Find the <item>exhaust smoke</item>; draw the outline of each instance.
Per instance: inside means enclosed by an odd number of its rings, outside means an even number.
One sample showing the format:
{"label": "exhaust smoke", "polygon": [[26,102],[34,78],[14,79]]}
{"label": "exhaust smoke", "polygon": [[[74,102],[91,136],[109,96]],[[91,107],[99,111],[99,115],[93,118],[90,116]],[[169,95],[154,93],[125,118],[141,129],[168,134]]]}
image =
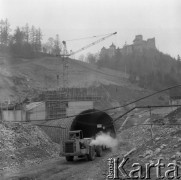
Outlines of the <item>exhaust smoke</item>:
{"label": "exhaust smoke", "polygon": [[92,140],[90,144],[93,145],[98,145],[102,146],[102,145],[107,147],[108,148],[114,149],[117,148],[118,144],[118,140],[110,136],[110,133],[106,133],[100,132],[96,137],[96,138]]}

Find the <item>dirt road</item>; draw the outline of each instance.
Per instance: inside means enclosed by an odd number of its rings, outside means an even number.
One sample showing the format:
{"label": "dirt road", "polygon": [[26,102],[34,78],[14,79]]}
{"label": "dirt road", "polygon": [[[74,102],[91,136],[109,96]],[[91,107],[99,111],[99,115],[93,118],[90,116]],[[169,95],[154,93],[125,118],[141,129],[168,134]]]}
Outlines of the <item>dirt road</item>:
{"label": "dirt road", "polygon": [[66,158],[61,157],[58,159],[53,159],[43,162],[43,164],[34,166],[34,167],[23,169],[17,173],[16,174],[12,174],[10,173],[5,175],[4,180],[68,180],[72,179],[77,180],[104,180],[106,179],[107,169],[107,159],[115,154],[109,150],[104,151],[104,152],[102,157],[98,157],[93,161],[87,161],[87,159],[76,159],[72,162],[68,162],[64,159]]}

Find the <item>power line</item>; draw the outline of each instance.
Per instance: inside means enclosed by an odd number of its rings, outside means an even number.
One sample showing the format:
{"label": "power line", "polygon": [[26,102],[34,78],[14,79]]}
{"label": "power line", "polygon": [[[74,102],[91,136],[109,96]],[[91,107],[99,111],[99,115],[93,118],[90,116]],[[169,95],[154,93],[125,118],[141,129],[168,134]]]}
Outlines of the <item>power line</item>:
{"label": "power line", "polygon": [[[151,123],[153,124],[149,123],[147,124],[137,124],[131,125],[123,126],[123,128],[128,127],[142,126],[145,126],[143,125],[148,126],[179,126],[180,125],[181,127],[181,123],[168,124],[160,123],[154,123],[156,124]],[[118,129],[118,131],[119,131],[119,130]]]}
{"label": "power line", "polygon": [[110,34],[111,33],[102,35],[89,36],[81,38],[72,39],[66,40],[66,42],[70,41],[68,42],[72,41],[75,41],[87,39],[96,38],[103,36],[106,36]]}
{"label": "power line", "polygon": [[168,107],[181,107],[181,105],[156,105],[152,106],[137,106],[131,109],[118,117],[114,120],[114,122],[121,118],[130,112],[136,109],[142,109],[149,108],[147,109],[154,108]]}

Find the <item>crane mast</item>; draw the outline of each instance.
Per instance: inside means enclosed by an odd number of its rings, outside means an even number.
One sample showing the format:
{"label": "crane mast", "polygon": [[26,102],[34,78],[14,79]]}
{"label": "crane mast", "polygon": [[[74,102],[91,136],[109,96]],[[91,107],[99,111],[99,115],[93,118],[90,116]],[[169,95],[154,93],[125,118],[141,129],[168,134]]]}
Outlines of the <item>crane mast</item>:
{"label": "crane mast", "polygon": [[113,32],[115,33],[112,33],[100,39],[99,39],[96,41],[85,46],[78,50],[77,51],[68,53],[66,43],[66,41],[62,41],[63,47],[63,54],[61,55],[63,59],[63,87],[65,90],[68,86],[68,57],[69,57],[78,53],[86,49],[99,43],[112,36],[117,34],[117,32]]}

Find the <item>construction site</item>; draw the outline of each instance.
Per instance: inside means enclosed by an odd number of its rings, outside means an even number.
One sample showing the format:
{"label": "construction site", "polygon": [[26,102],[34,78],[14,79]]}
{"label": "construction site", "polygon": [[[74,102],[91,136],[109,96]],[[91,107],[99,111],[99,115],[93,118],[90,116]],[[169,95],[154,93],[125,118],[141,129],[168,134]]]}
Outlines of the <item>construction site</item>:
{"label": "construction site", "polygon": [[[142,88],[128,81],[128,76],[124,73],[104,68],[99,69],[95,66],[69,58],[71,56],[76,53],[84,50],[116,34],[112,33],[70,54],[68,53],[66,42],[63,40],[63,54],[58,57],[44,58],[31,62],[29,61],[25,62],[21,60],[18,65],[11,64],[11,68],[15,69],[12,76],[17,77],[16,71],[21,67],[21,76],[22,85],[17,81],[21,90],[31,86],[35,87],[39,90],[26,97],[25,101],[20,101],[15,103],[8,101],[1,102],[1,106],[0,143],[1,147],[0,155],[1,161],[0,166],[0,170],[1,179],[11,179],[15,180],[24,179],[68,179],[71,177],[74,179],[106,179],[109,173],[107,164],[107,160],[111,157],[128,157],[132,159],[127,166],[134,161],[139,161],[134,157],[139,157],[142,163],[146,162],[150,158],[158,156],[164,158],[167,163],[171,157],[174,161],[180,157],[177,141],[180,142],[179,136],[175,137],[175,134],[180,134],[179,125],[181,112],[179,102],[174,100],[175,94],[172,98],[173,102],[169,104],[169,98],[167,94],[163,94]],[[174,135],[175,139],[166,149],[166,142]],[[62,79],[55,75],[60,68],[60,64],[62,69]],[[46,74],[51,80],[39,85]],[[40,69],[46,66],[49,69],[48,76],[46,71]],[[38,65],[39,71],[31,71]],[[32,97],[36,97],[37,101],[32,101]],[[172,154],[169,158],[167,156],[168,152]],[[86,172],[82,178],[82,171]],[[57,78],[53,79],[51,73]],[[0,58],[5,61],[5,56]],[[11,61],[7,57],[6,62]],[[80,84],[73,84],[78,81]],[[42,88],[46,85],[46,89]]]}
{"label": "construction site", "polygon": [[[180,55],[176,58],[172,56],[178,48],[174,43],[179,43],[179,37],[174,29],[172,33],[172,24],[177,18],[170,18],[176,11],[175,6],[171,2],[164,4],[156,2],[148,4],[141,0],[137,3],[122,1],[85,1],[81,0],[75,1],[55,0],[51,1],[47,0],[40,2],[33,0],[15,0],[11,2],[0,0],[3,8],[0,24],[0,180],[98,180],[121,179],[179,179],[181,175],[181,86],[180,82],[181,72],[181,64]],[[176,169],[171,169],[171,164]]]}

